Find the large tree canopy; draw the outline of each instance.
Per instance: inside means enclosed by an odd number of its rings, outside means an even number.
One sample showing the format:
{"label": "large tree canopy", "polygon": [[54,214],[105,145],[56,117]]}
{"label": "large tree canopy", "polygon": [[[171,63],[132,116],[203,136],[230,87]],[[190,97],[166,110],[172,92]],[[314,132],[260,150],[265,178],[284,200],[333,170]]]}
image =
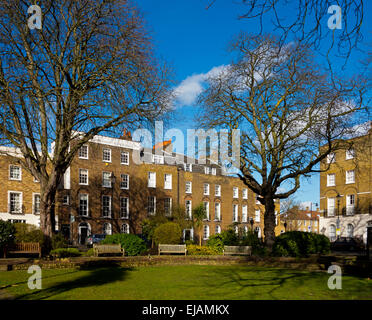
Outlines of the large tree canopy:
{"label": "large tree canopy", "polygon": [[[155,60],[151,42],[140,14],[130,2],[125,0],[47,0],[38,2],[42,11],[42,29],[29,29],[27,11],[29,5],[28,1],[17,0],[13,1],[1,0],[0,5],[0,130],[1,144],[18,147],[24,157],[18,160],[32,175],[40,181],[41,191],[41,226],[47,235],[51,235],[54,228],[54,200],[58,184],[80,146],[102,131],[125,126],[155,118],[163,113],[167,105],[168,69]],[[77,140],[73,132],[83,132]],[[50,153],[50,146],[53,141],[53,153]]]}
{"label": "large tree canopy", "polygon": [[332,79],[334,85],[330,84],[329,76],[313,60],[311,49],[301,43],[292,42],[284,46],[273,36],[252,36],[242,32],[232,44],[236,59],[218,75],[209,78],[207,89],[200,95],[201,112],[198,116],[199,123],[203,128],[219,127],[229,129],[240,129],[241,135],[240,162],[235,164],[240,171],[239,175],[244,183],[254,192],[260,196],[261,203],[265,205],[265,240],[269,247],[273,244],[275,223],[274,199],[284,199],[295,193],[300,188],[300,177],[320,170],[318,164],[340,146],[336,141],[352,133],[351,123],[358,121],[357,112],[361,110],[364,80],[360,77],[353,79]]}

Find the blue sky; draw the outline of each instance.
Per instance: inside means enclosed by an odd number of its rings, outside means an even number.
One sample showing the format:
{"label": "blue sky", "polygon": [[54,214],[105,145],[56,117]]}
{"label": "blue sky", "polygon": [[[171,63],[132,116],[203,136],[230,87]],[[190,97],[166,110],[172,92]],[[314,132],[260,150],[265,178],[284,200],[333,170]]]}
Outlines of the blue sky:
{"label": "blue sky", "polygon": [[[208,73],[230,63],[232,57],[226,51],[229,41],[240,31],[259,33],[259,26],[256,21],[236,18],[244,12],[245,7],[231,0],[216,0],[208,10],[205,9],[213,0],[138,0],[137,4],[142,11],[152,35],[157,55],[167,61],[172,67],[175,73],[176,86],[182,91],[182,107],[177,109],[178,120],[172,122],[170,127],[184,130],[194,128],[193,118],[198,107],[195,102],[195,94],[201,89],[203,77]],[[297,200],[319,203],[319,178],[316,174],[310,179],[303,179],[302,187],[296,194]],[[366,42],[371,43],[371,23],[372,1],[365,1],[363,32]],[[350,59],[344,72],[347,74],[355,69],[356,61],[362,57],[357,51]],[[285,7],[280,14],[290,14],[298,8]],[[271,31],[272,25],[269,21],[265,21],[265,31]],[[324,19],[324,24],[327,24],[327,15]]]}

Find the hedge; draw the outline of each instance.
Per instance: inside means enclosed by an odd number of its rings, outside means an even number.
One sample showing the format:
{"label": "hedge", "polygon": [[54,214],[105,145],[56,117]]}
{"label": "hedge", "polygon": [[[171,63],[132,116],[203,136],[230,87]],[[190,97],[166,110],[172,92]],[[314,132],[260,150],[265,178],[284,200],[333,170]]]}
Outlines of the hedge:
{"label": "hedge", "polygon": [[162,224],[155,229],[153,237],[155,243],[158,244],[179,244],[181,241],[182,235],[182,231],[180,226],[176,223],[172,222],[170,222]]}
{"label": "hedge", "polygon": [[206,246],[192,245],[188,245],[187,248],[187,255],[219,255],[223,253],[219,251],[215,248],[211,246]]}
{"label": "hedge", "polygon": [[330,243],[329,239],[325,236],[320,234],[305,232],[297,231],[290,231],[276,237],[272,252],[274,256],[284,256],[301,257],[305,257],[311,254],[325,254],[330,252]]}
{"label": "hedge", "polygon": [[81,256],[81,254],[79,250],[75,248],[59,248],[50,251],[50,255],[51,255],[58,258],[73,257]]}
{"label": "hedge", "polygon": [[146,251],[146,244],[144,240],[137,236],[133,234],[114,234],[112,235],[108,235],[104,240],[99,243],[104,244],[121,244],[122,248],[124,248],[125,252],[125,255],[132,256],[140,255],[141,254],[145,251]]}

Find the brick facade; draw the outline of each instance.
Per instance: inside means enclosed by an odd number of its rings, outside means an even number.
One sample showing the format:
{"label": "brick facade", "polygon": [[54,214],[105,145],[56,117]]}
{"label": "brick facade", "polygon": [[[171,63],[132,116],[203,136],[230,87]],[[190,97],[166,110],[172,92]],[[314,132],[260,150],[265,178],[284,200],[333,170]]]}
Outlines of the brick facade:
{"label": "brick facade", "polygon": [[320,221],[320,232],[328,236],[333,240],[338,236],[345,237],[357,237],[366,241],[366,226],[368,221],[372,219],[372,129],[368,134],[348,141],[343,142],[344,147],[337,151],[321,164],[321,169],[325,169],[329,166],[328,171],[320,173],[320,207],[322,214]]}
{"label": "brick facade", "polygon": [[[259,228],[259,234],[263,236],[263,219],[264,207],[256,202],[255,196],[243,183],[239,178],[225,175],[219,166],[211,163],[203,164],[194,163],[190,173],[184,164],[164,165],[161,157],[156,158],[158,163],[154,163],[154,156],[150,150],[145,150],[141,160],[147,160],[141,164],[137,164],[133,159],[133,152],[141,150],[141,145],[128,139],[121,139],[98,136],[89,142],[81,153],[76,155],[64,178],[63,184],[59,188],[56,201],[56,212],[58,216],[58,228],[76,242],[82,242],[88,233],[95,234],[125,232],[141,234],[141,221],[149,215],[149,197],[153,197],[157,211],[164,211],[167,205],[186,207],[186,201],[191,201],[192,209],[204,202],[209,203],[209,219],[204,221],[203,228],[209,227],[209,237],[219,230],[225,230],[234,223],[239,228],[247,230],[251,228],[250,218],[254,219],[253,229]],[[23,213],[19,215],[29,223],[36,224],[40,217],[32,211],[32,194],[38,192],[38,183],[33,181],[32,177],[22,169],[22,181],[9,181],[9,165],[13,162],[12,158],[0,157],[1,164],[0,179],[6,182],[6,187],[0,191],[0,218],[6,220],[16,215],[9,213],[7,206],[8,202],[7,195],[9,190],[19,191],[23,193]],[[149,172],[156,173],[155,187],[149,186]],[[169,178],[171,174],[171,188],[165,188],[165,174]],[[220,220],[217,219],[215,209],[216,203],[220,203]],[[233,205],[237,205],[237,220],[233,221]],[[103,186],[103,177],[105,171],[107,180],[111,185]],[[216,195],[215,187],[220,185],[220,195]],[[242,216],[245,205],[247,209],[246,219]],[[205,195],[205,185],[209,184],[209,193]],[[247,189],[247,198],[243,199],[243,189]],[[121,184],[123,175],[127,175],[126,183]],[[233,194],[233,188],[237,188],[237,198]],[[191,188],[191,192],[186,192],[186,184]],[[280,233],[279,220],[276,234]],[[129,160],[129,164],[124,164],[121,160]],[[122,159],[122,152],[128,153]],[[256,217],[259,209],[260,220]],[[126,204],[128,209],[128,216],[122,216],[127,213]],[[193,231],[189,231],[189,235],[193,236]],[[279,214],[279,201],[277,205]],[[209,172],[204,168],[209,167]]]}

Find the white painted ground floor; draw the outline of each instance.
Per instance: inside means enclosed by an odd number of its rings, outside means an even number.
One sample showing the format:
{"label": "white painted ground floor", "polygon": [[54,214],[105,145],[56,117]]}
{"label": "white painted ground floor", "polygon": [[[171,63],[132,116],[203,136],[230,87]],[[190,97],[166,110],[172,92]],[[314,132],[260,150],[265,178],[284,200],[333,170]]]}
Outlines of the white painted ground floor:
{"label": "white painted ground floor", "polygon": [[355,214],[357,215],[345,216],[339,216],[339,228],[338,228],[337,224],[338,216],[330,217],[320,217],[319,222],[319,229],[320,233],[326,235],[332,241],[336,239],[337,235],[339,229],[339,237],[352,237],[361,239],[365,244],[367,241],[367,225],[368,221],[372,221],[372,214]]}

